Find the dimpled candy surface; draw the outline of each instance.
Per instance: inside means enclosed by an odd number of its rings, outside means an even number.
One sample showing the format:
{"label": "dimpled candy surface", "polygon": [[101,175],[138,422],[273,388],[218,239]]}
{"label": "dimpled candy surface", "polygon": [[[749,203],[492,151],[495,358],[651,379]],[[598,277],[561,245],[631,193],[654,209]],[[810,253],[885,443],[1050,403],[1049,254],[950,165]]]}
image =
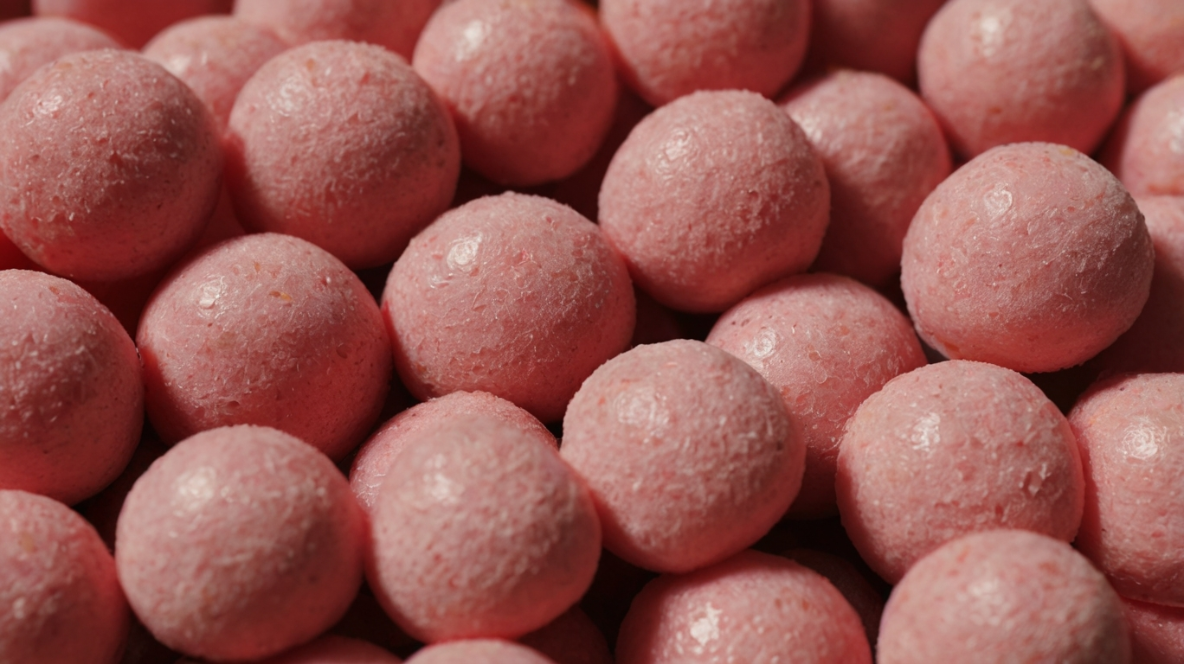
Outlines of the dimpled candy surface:
{"label": "dimpled candy surface", "polygon": [[1084,0],[950,0],[934,15],[923,35],[917,56],[919,85],[922,97],[941,121],[955,150],[970,158],[998,145],[1029,140],[1064,144],[1087,153],[1096,147],[1121,109],[1124,91],[1123,62],[1119,45]]}
{"label": "dimpled candy surface", "polygon": [[67,19],[52,17],[28,17],[0,23],[0,56],[4,65],[0,70],[0,100],[6,99],[16,86],[40,67],[66,54],[81,51],[108,48],[119,49],[120,45],[110,36],[88,25]]}
{"label": "dimpled candy surface", "polygon": [[1120,601],[1103,576],[1066,543],[1027,531],[999,530],[969,535],[949,543],[922,559],[893,590],[885,608],[877,649],[877,661],[881,664],[1052,662],[1067,664],[1124,664],[1131,661],[1129,637]]}
{"label": "dimpled candy surface", "polygon": [[429,646],[419,651],[411,658],[407,660],[407,664],[556,664],[550,659],[525,646],[509,642],[487,639],[474,639],[457,641]]}
{"label": "dimpled candy surface", "polygon": [[176,259],[201,233],[217,202],[221,175],[221,156],[208,112],[188,87],[154,62],[128,51],[100,50],[70,54],[39,70],[18,86],[0,108],[0,229],[30,258],[52,272],[83,280],[114,280],[151,272]]}
{"label": "dimpled candy surface", "polygon": [[760,286],[787,275],[805,271],[817,254],[827,226],[830,195],[824,168],[801,129],[774,103],[754,93],[739,91],[696,92],[654,111],[637,125],[615,155],[604,178],[599,198],[600,224],[610,242],[626,259],[636,285],[666,306],[685,311],[721,312]]}
{"label": "dimpled candy surface", "polygon": [[143,422],[144,389],[141,380],[141,366],[133,342],[112,314],[89,294],[68,280],[33,271],[0,270],[0,488],[29,490],[71,504],[97,493],[122,471],[138,443]]}
{"label": "dimpled candy surface", "polygon": [[371,587],[389,615],[411,636],[429,643],[467,638],[515,638],[548,624],[575,603],[590,586],[600,553],[601,531],[589,491],[551,445],[529,437],[518,428],[488,415],[456,415],[450,425],[409,443],[389,470],[371,513],[373,548],[367,572]]}
{"label": "dimpled candy surface", "polygon": [[343,616],[361,584],[366,521],[343,476],[323,454],[298,439],[274,429],[245,425],[205,431],[183,441],[159,459],[135,484],[124,505],[117,527],[116,562],[123,587],[137,616],[160,642],[184,654],[215,661],[261,659],[310,640]]}
{"label": "dimpled candy surface", "polygon": [[447,428],[455,417],[465,414],[487,415],[520,431],[524,436],[558,449],[558,444],[554,437],[534,416],[510,402],[489,393],[458,391],[418,404],[400,413],[377,429],[359,449],[355,457],[349,474],[351,486],[361,506],[369,513],[376,500],[384,479],[393,461],[414,440],[428,436],[441,429]]}
{"label": "dimpled candy surface", "polygon": [[1084,155],[1068,147],[1043,143],[1026,143],[998,147],[972,160],[944,181],[923,203],[905,237],[901,285],[920,338],[947,357],[985,361],[1025,372],[1047,372],[1080,364],[1109,345],[1134,322],[1147,299],[1154,263],[1151,238],[1133,198],[1111,173]]}
{"label": "dimpled candy surface", "polygon": [[799,68],[805,53],[810,25],[811,3],[806,0],[601,0],[601,21],[614,42],[621,59],[622,73],[639,95],[657,107],[696,90],[746,89],[771,97],[787,82]]}
{"label": "dimpled candy surface", "polygon": [[1067,542],[1072,540],[1081,521],[1084,481],[1080,457],[1069,425],[1057,408],[1035,385],[1018,373],[989,364],[955,360],[926,366],[895,378],[862,404],[848,422],[837,458],[836,495],[844,528],[868,565],[890,583],[896,583],[917,560],[948,541],[968,533],[998,528],[1017,528],[1039,532]]}
{"label": "dimpled candy surface", "polygon": [[415,49],[413,64],[417,72],[443,97],[456,123],[466,165],[493,181],[509,185],[532,185],[569,176],[591,159],[611,126],[618,90],[611,55],[595,16],[581,3],[564,0],[459,0],[445,4],[433,15]]}
{"label": "dimpled candy surface", "polygon": [[764,662],[797,661],[821,664],[871,664],[871,652],[858,616],[836,588],[821,575],[788,559],[746,550],[718,564],[683,575],[665,575],[649,583],[635,599],[622,626],[616,652],[618,664],[692,664],[722,662]]}
{"label": "dimpled candy surface", "polygon": [[322,247],[355,269],[394,262],[412,237],[447,208],[453,196],[460,167],[459,143],[447,110],[429,87],[402,58],[379,46],[336,40],[315,42],[286,51],[263,65],[246,83],[235,101],[225,142],[227,184],[239,219],[248,230],[278,232],[298,236]]}
{"label": "dimpled candy surface", "polygon": [[779,392],[787,410],[800,424],[807,455],[801,490],[790,509],[789,516],[811,518],[835,515],[835,465],[844,426],[861,402],[894,377],[926,364],[925,356],[907,318],[879,293],[849,278],[827,274],[794,275],[758,290],[722,315],[709,333],[706,341],[738,357],[757,369]]}
{"label": "dimpled candy surface", "polygon": [[55,500],[21,491],[0,490],[0,607],[0,660],[8,664],[114,664],[119,661],[129,629],[129,610],[117,577],[114,561],[94,529],[76,513]]}
{"label": "dimpled candy surface", "polygon": [[338,459],[362,441],[379,416],[391,374],[390,349],[376,302],[356,276],[330,254],[300,239],[276,234],[256,234],[230,240],[214,247],[189,262],[163,282],[145,309],[136,338],[145,366],[146,404],[150,420],[164,441],[172,443],[203,430],[233,424],[259,424],[285,430]]}
{"label": "dimpled candy surface", "polygon": [[605,548],[631,563],[658,572],[686,572],[721,560],[756,542],[781,517],[800,488],[805,456],[798,423],[791,421],[776,390],[750,366],[722,350],[697,341],[679,340],[635,347],[605,363],[592,374],[572,400],[565,415],[561,454],[587,482],[595,499],[604,531]]}
{"label": "dimpled candy surface", "polygon": [[1123,598],[1122,601],[1130,631],[1133,657],[1132,661],[1136,664],[1177,664],[1184,660],[1184,609],[1140,602]]}
{"label": "dimpled candy surface", "polygon": [[113,35],[129,47],[138,49],[145,45],[155,34],[173,23],[203,14],[229,11],[233,0],[93,0],[32,0],[33,14],[40,16],[60,16],[91,24]]}
{"label": "dimpled candy surface", "polygon": [[1124,597],[1161,604],[1184,606],[1184,514],[1184,374],[1128,374],[1095,384],[1074,406],[1069,419],[1080,445],[1087,479],[1085,513],[1076,546],[1101,570]]}
{"label": "dimpled candy surface", "polygon": [[839,71],[792,89],[778,103],[806,134],[825,167],[831,193],[830,222],[812,270],[846,274],[878,288],[886,285],[898,276],[904,236],[916,212],[928,194],[949,175],[951,168],[949,149],[935,118],[914,93],[888,77],[867,72]]}
{"label": "dimpled candy surface", "polygon": [[408,59],[425,24],[435,9],[441,4],[441,0],[237,0],[234,5],[234,15],[247,21],[268,26],[294,46],[313,41],[341,39],[378,44]]}
{"label": "dimpled candy surface", "polygon": [[569,208],[544,198],[511,193],[478,199],[445,213],[415,238],[391,270],[381,302],[394,345],[396,367],[405,385],[417,398],[425,399],[460,390],[486,391],[513,402],[545,422],[560,420],[571,397],[594,369],[627,346],[635,324],[635,302],[626,267],[606,242],[597,226]]}
{"label": "dimpled candy surface", "polygon": [[1127,88],[1129,92],[1138,93],[1172,75],[1184,72],[1184,5],[1176,0],[1089,0],[1090,4],[1101,19],[1114,34],[1122,46],[1126,68]]}
{"label": "dimpled candy surface", "polygon": [[810,64],[848,67],[859,70],[881,72],[907,85],[915,81],[916,55],[922,34],[930,18],[946,0],[814,0],[810,44],[807,59]]}
{"label": "dimpled candy surface", "polygon": [[1178,74],[1145,91],[1129,105],[1100,155],[1100,159],[1123,183],[1135,196],[1158,195],[1184,196],[1184,113],[1180,110],[1184,105],[1184,74]]}

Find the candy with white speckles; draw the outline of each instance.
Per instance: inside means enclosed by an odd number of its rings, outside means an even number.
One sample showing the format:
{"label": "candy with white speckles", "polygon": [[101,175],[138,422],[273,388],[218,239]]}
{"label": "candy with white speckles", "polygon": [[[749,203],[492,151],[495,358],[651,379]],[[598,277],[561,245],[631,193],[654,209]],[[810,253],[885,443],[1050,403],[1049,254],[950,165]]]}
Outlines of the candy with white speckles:
{"label": "candy with white speckles", "polygon": [[442,0],[237,0],[234,5],[234,15],[246,21],[263,25],[273,30],[292,45],[300,45],[314,41],[343,39],[378,44],[410,60],[417,40],[428,19],[440,4]]}
{"label": "candy with white speckles", "polygon": [[1136,196],[1172,195],[1179,196],[1184,195],[1184,110],[1184,73],[1169,78],[1146,90],[1129,105],[1100,154],[1100,159],[1123,183]]}
{"label": "candy with white speckles", "polygon": [[120,44],[107,34],[89,25],[68,19],[55,17],[27,17],[6,22],[0,25],[0,62],[4,63],[0,70],[0,100],[5,99],[17,85],[39,68],[64,55],[75,52],[108,48],[116,49],[121,48]]}

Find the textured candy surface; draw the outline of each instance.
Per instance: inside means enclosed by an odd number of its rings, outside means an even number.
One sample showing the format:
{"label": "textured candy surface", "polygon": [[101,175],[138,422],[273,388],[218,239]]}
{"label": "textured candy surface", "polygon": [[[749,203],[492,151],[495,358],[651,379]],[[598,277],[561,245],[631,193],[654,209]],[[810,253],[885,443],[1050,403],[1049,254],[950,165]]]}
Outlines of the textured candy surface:
{"label": "textured candy surface", "polygon": [[1184,102],[1184,74],[1178,74],[1148,89],[1133,101],[1127,108],[1100,155],[1100,159],[1123,183],[1135,196],[1162,195],[1184,196],[1184,113],[1179,112]]}
{"label": "textured candy surface", "polygon": [[435,9],[441,4],[440,0],[238,0],[234,4],[234,15],[249,22],[261,24],[273,30],[293,46],[315,41],[343,39],[378,44],[409,60],[422,29]]}
{"label": "textured candy surface", "polygon": [[66,54],[81,51],[108,48],[118,49],[122,47],[112,37],[86,24],[68,19],[53,17],[27,17],[6,22],[0,25],[0,56],[4,65],[0,70],[0,100],[6,99],[16,86],[40,67]]}

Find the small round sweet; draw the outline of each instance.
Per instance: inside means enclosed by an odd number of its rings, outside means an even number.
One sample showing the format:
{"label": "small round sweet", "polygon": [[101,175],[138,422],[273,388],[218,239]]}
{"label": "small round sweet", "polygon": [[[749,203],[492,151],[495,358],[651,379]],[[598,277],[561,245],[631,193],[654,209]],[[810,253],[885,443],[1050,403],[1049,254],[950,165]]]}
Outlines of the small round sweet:
{"label": "small round sweet", "polygon": [[1080,446],[1086,477],[1085,512],[1076,546],[1108,577],[1114,588],[1126,598],[1184,608],[1184,589],[1178,580],[1184,575],[1184,374],[1128,374],[1101,381],[1080,398],[1068,417]]}
{"label": "small round sweet", "polygon": [[310,640],[333,625],[346,611],[361,585],[366,521],[343,476],[326,456],[299,439],[271,428],[243,425],[204,431],[176,445],[137,480],[127,498],[118,521],[115,558],[120,580],[135,614],[161,643],[186,655],[218,661],[262,659]]}
{"label": "small round sweet", "polygon": [[134,344],[113,314],[79,286],[67,280],[35,271],[5,270],[0,272],[0,487],[43,494],[71,505],[97,493],[121,473],[138,444],[145,412],[141,364]]}
{"label": "small round sweet", "polygon": [[545,655],[559,664],[614,664],[612,653],[603,635],[594,623],[578,606],[574,606],[563,614],[543,627],[520,638],[518,642],[531,648]]}
{"label": "small round sweet", "polygon": [[871,651],[859,617],[836,588],[820,574],[788,559],[752,551],[744,551],[720,563],[685,575],[665,575],[647,584],[633,602],[621,628],[616,651],[617,664],[703,664],[726,661],[745,662],[801,661],[822,664],[871,664]]}
{"label": "small round sweet", "polygon": [[301,45],[309,42],[342,39],[377,44],[409,59],[424,26],[442,0],[237,0],[234,4],[234,15],[246,21],[262,25],[274,31],[292,45]]}
{"label": "small round sweet", "polygon": [[784,556],[822,575],[837,588],[859,616],[869,643],[874,647],[878,639],[879,627],[885,603],[885,599],[852,563],[841,557],[822,551],[803,548],[797,548],[786,552]]}
{"label": "small round sweet", "polygon": [[1133,660],[1134,664],[1177,664],[1184,660],[1184,608],[1163,606],[1121,598],[1130,632]]}
{"label": "small round sweet", "polygon": [[353,269],[366,268],[394,262],[411,238],[450,206],[459,174],[461,150],[447,110],[433,91],[401,57],[378,45],[337,40],[315,42],[288,50],[265,63],[241,88],[231,113],[225,140],[227,185],[239,220],[248,231],[278,232],[301,237],[329,251]]}
{"label": "small round sweet", "polygon": [[141,275],[164,267],[180,256],[200,235],[217,204],[223,159],[207,109],[186,85],[157,64],[133,52],[108,49],[69,54],[29,76],[0,107],[0,189],[0,228],[24,253],[51,272],[82,280],[111,281]]}
{"label": "small round sweet", "polygon": [[417,439],[433,436],[440,428],[447,428],[456,416],[466,414],[486,415],[517,429],[525,436],[558,449],[558,444],[554,437],[539,420],[523,409],[504,399],[485,392],[458,391],[421,403],[401,412],[377,429],[358,450],[349,473],[351,487],[361,506],[369,513],[372,509],[384,480],[392,463],[405,448]]}
{"label": "small round sweet", "polygon": [[942,124],[955,151],[969,158],[1006,143],[1037,141],[1063,144],[1089,154],[1099,144],[1122,108],[1125,87],[1121,47],[1084,0],[952,0],[944,4],[927,25],[917,52],[918,80],[921,95]]}
{"label": "small round sweet", "polygon": [[921,206],[904,240],[901,287],[920,338],[947,357],[985,361],[1024,372],[1046,372],[1074,366],[1097,354],[1131,326],[1147,300],[1154,264],[1154,253],[1149,233],[1132,196],[1108,170],[1070,147],[1043,143],[1025,143],[997,147],[969,162],[940,184]]}
{"label": "small round sweet", "polygon": [[594,369],[628,346],[636,314],[632,287],[623,261],[606,242],[597,226],[564,205],[539,197],[508,193],[478,199],[445,213],[415,238],[393,267],[381,300],[394,348],[396,369],[408,389],[421,400],[461,390],[488,392],[511,401],[545,422],[559,421],[570,398]]}
{"label": "small round sweet", "polygon": [[333,458],[341,458],[365,438],[379,415],[388,390],[392,364],[389,343],[377,304],[358,277],[330,254],[298,238],[275,234],[254,234],[223,242],[185,263],[162,283],[144,310],[136,339],[144,363],[147,415],[163,440],[170,444],[204,430],[234,424],[259,424],[283,430],[317,447]]}
{"label": "small round sweet", "polygon": [[1100,154],[1100,160],[1135,196],[1171,195],[1184,197],[1184,113],[1179,112],[1184,103],[1184,74],[1178,74],[1146,90],[1129,105]]}
{"label": "small round sweet", "polygon": [[1067,542],[1073,539],[1081,522],[1085,485],[1080,457],[1069,423],[1052,402],[1030,381],[1014,371],[986,363],[953,360],[925,366],[893,379],[861,404],[847,424],[837,459],[836,495],[843,526],[866,563],[885,580],[895,584],[918,559],[950,540],[972,532],[1001,528],[1032,530]]}
{"label": "small round sweet", "polygon": [[1174,0],[1088,0],[1094,11],[1116,37],[1122,46],[1128,92],[1137,94],[1170,76],[1184,72],[1184,5]]}
{"label": "small round sweet", "polygon": [[885,76],[868,72],[839,71],[790,90],[777,102],[803,130],[824,165],[831,193],[830,219],[822,245],[811,270],[846,274],[880,289],[896,279],[900,269],[903,239],[918,208],[927,196],[952,172],[949,149],[941,129],[931,112],[911,90]]}
{"label": "small round sweet", "polygon": [[800,488],[806,452],[797,423],[790,419],[775,388],[739,358],[701,341],[678,340],[636,347],[602,364],[584,383],[571,401],[564,418],[561,454],[586,481],[596,501],[604,533],[604,547],[631,563],[658,572],[685,572],[715,563],[753,544],[780,519]]}
{"label": "small round sweet", "polygon": [[408,635],[428,643],[470,638],[517,638],[549,623],[578,601],[591,583],[600,553],[601,532],[592,498],[580,478],[565,464],[553,446],[533,438],[495,416],[462,413],[430,435],[412,440],[389,470],[371,513],[373,547],[366,570],[371,587],[385,610]]}
{"label": "small round sweet", "polygon": [[237,94],[249,78],[268,60],[289,47],[270,29],[234,17],[217,15],[199,17],[179,22],[157,34],[143,49],[144,56],[159,63],[189,86],[206,105],[222,130],[226,126]]}
{"label": "small round sweet", "polygon": [[599,4],[601,19],[617,50],[625,79],[636,92],[654,106],[660,106],[698,90],[745,89],[770,97],[777,93],[799,69],[805,55],[811,20],[811,3],[807,0],[694,0],[602,0]]}
{"label": "small round sweet", "polygon": [[116,49],[121,48],[120,44],[107,34],[89,25],[68,19],[52,17],[25,17],[0,24],[0,55],[5,65],[0,71],[0,101],[7,98],[19,83],[23,81],[39,68],[66,54],[82,51],[109,48]]}
{"label": "small round sweet", "polygon": [[570,176],[593,157],[612,123],[617,96],[617,80],[609,48],[593,12],[579,3],[562,0],[458,0],[444,4],[431,18],[415,48],[413,64],[417,72],[442,96],[456,123],[465,164],[487,178],[503,185],[533,185]]}
{"label": "small round sweet", "polygon": [[615,155],[604,178],[599,198],[600,224],[611,244],[625,257],[636,285],[661,303],[681,311],[721,312],[760,286],[793,273],[804,272],[817,255],[827,226],[830,192],[822,162],[811,147],[805,133],[774,103],[754,93],[741,91],[714,91],[689,94],[651,113],[637,125]]}
{"label": "small round sweet", "polygon": [[0,490],[0,607],[0,660],[8,664],[113,664],[119,660],[129,631],[130,613],[117,577],[114,561],[94,529],[83,518],[64,505],[49,498],[16,490]]}
{"label": "small round sweet", "polygon": [[1058,662],[1066,664],[1124,664],[1131,661],[1129,634],[1119,597],[1095,568],[1068,544],[1036,533],[1016,530],[997,530],[968,535],[950,542],[919,561],[893,590],[885,607],[877,649],[877,661],[881,664],[1032,662]]}
{"label": "small round sweet", "polygon": [[558,664],[528,647],[511,642],[488,639],[473,639],[430,645],[420,650],[408,660],[406,664]]}
{"label": "small round sweet", "polygon": [[333,635],[327,635],[318,638],[312,642],[258,662],[256,664],[399,664],[403,661],[386,650],[366,641]]}
{"label": "small round sweet", "polygon": [[752,365],[778,390],[787,411],[800,423],[806,454],[803,484],[787,515],[798,518],[818,518],[837,514],[834,489],[836,460],[844,426],[859,405],[892,378],[927,364],[924,353],[908,319],[881,294],[849,278],[828,274],[794,275],[758,290],[721,315],[705,340]]}
{"label": "small round sweet", "polygon": [[807,62],[825,67],[837,66],[882,73],[910,86],[916,79],[916,56],[922,34],[928,22],[946,0],[814,0]]}
{"label": "small round sweet", "polygon": [[156,34],[173,23],[202,14],[225,12],[229,10],[233,0],[170,0],[163,2],[159,0],[32,0],[32,11],[35,16],[60,16],[93,25],[113,35],[130,48],[140,49]]}

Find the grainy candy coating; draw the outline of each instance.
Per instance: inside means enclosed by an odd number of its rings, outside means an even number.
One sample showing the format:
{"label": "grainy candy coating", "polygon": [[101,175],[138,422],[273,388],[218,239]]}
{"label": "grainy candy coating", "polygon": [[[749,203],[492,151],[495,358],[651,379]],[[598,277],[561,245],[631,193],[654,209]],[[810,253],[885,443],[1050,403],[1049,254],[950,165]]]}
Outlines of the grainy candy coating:
{"label": "grainy candy coating", "polygon": [[756,542],[782,515],[800,488],[805,452],[797,422],[790,420],[776,391],[757,371],[732,355],[699,341],[679,340],[633,348],[605,363],[592,374],[572,399],[565,416],[561,455],[589,483],[604,530],[605,547],[630,563],[659,572],[686,572],[721,560]]}
{"label": "grainy candy coating", "polygon": [[655,111],[638,124],[615,155],[604,178],[599,199],[600,224],[610,242],[627,260],[630,272],[639,287],[665,305],[685,311],[707,312],[724,310],[755,289],[778,278],[806,270],[817,254],[827,225],[830,195],[824,168],[801,129],[771,101],[748,91],[718,91],[693,93]]}
{"label": "grainy candy coating", "polygon": [[839,590],[859,616],[869,643],[874,647],[878,638],[879,627],[885,602],[884,597],[854,565],[846,559],[826,552],[802,548],[787,551],[784,556],[821,574]]}
{"label": "grainy candy coating", "polygon": [[139,275],[166,266],[188,248],[202,232],[218,199],[222,159],[208,111],[189,88],[159,65],[135,53],[111,49],[70,54],[29,76],[0,107],[0,227],[26,255],[52,272],[83,280],[113,280]]}
{"label": "grainy candy coating", "polygon": [[545,626],[520,638],[518,642],[531,648],[547,656],[558,664],[614,664],[612,654],[604,637],[598,628],[580,608],[575,606]]}
{"label": "grainy candy coating", "polygon": [[626,81],[649,103],[659,106],[697,90],[744,89],[772,97],[798,70],[805,54],[811,18],[811,3],[805,0],[601,0],[600,9],[601,21],[614,42]]}
{"label": "grainy candy coating", "polygon": [[827,273],[791,276],[755,292],[722,315],[709,333],[707,342],[729,352],[756,368],[779,392],[787,410],[800,424],[807,455],[802,487],[788,514],[796,517],[815,518],[835,514],[835,463],[844,426],[861,402],[894,377],[926,364],[925,356],[907,318],[883,296],[851,279]]}
{"label": "grainy candy coating", "polygon": [[616,652],[618,664],[704,664],[718,662],[765,662],[798,661],[822,664],[871,664],[871,652],[858,616],[835,587],[821,575],[788,559],[746,550],[721,563],[684,575],[665,575],[648,584],[635,599],[622,626]]}
{"label": "grainy candy coating", "polygon": [[554,664],[551,660],[531,649],[518,644],[502,641],[483,639],[457,641],[429,646],[419,651],[411,658],[407,660],[407,664]]}
{"label": "grainy candy coating", "polygon": [[377,305],[357,276],[326,252],[300,239],[276,234],[254,234],[231,240],[211,248],[183,266],[161,285],[144,312],[136,338],[145,364],[146,401],[149,418],[164,441],[171,443],[206,429],[233,424],[256,424],[275,427],[298,437],[338,459],[362,441],[379,415],[391,375],[390,348]]}
{"label": "grainy candy coating", "polygon": [[40,67],[64,55],[74,52],[107,48],[121,48],[118,42],[105,33],[86,24],[67,19],[52,17],[27,17],[9,21],[0,26],[0,62],[5,63],[0,69],[0,100],[6,99],[16,86]]}
{"label": "grainy candy coating", "polygon": [[135,484],[126,501],[117,526],[116,562],[122,583],[134,612],[159,641],[184,654],[214,661],[260,659],[308,641],[334,624],[345,612],[361,584],[365,532],[364,517],[342,475],[325,455],[294,437],[266,427],[238,426],[206,431],[183,441],[159,459]]}
{"label": "grainy candy coating", "polygon": [[428,643],[468,638],[516,638],[543,626],[572,606],[589,587],[600,555],[601,533],[594,505],[586,487],[551,445],[526,436],[520,429],[488,415],[457,415],[451,425],[410,443],[391,466],[371,512],[373,545],[367,574],[372,588],[389,615],[411,636]]}
{"label": "grainy candy coating", "polygon": [[847,424],[838,456],[836,492],[843,525],[865,562],[890,583],[896,583],[917,560],[948,541],[968,533],[998,528],[1017,528],[1039,532],[1067,542],[1074,538],[1081,520],[1085,485],[1079,452],[1066,419],[1041,391],[1021,374],[989,364],[955,360],[926,366],[895,378],[858,408]]}
{"label": "grainy candy coating", "polygon": [[1125,598],[1184,607],[1184,473],[1184,374],[1129,374],[1098,383],[1077,402],[1069,416],[1081,450],[1087,481],[1085,512],[1076,546],[1102,571]]}
{"label": "grainy candy coating", "polygon": [[118,580],[114,561],[94,529],[76,513],[55,500],[21,491],[0,490],[0,607],[0,660],[8,664],[116,664],[128,634],[130,613]]}
{"label": "grainy candy coating", "polygon": [[396,367],[405,385],[418,398],[425,399],[460,390],[486,391],[513,402],[545,422],[557,421],[580,384],[598,366],[627,347],[636,316],[632,287],[624,263],[610,248],[597,226],[565,206],[543,198],[509,193],[480,199],[445,213],[414,239],[392,269],[381,301],[394,346]]}
{"label": "grainy candy coating", "polygon": [[1147,299],[1155,260],[1151,239],[1134,200],[1118,180],[1100,165],[1070,147],[1041,143],[1003,145],[981,155],[951,175],[923,203],[906,235],[902,263],[902,289],[921,339],[948,357],[985,361],[1025,372],[1046,372],[1077,365],[1101,351],[1132,325]]}
{"label": "grainy candy coating", "polygon": [[1133,660],[1137,664],[1177,664],[1184,660],[1184,609],[1177,607],[1169,607],[1122,598],[1122,603],[1130,630]]}
{"label": "grainy candy coating", "polygon": [[374,43],[410,59],[416,42],[424,26],[435,9],[441,4],[441,0],[237,0],[234,4],[234,15],[244,20],[269,27],[294,46],[314,41],[341,39]]}
{"label": "grainy candy coating", "polygon": [[1066,664],[1124,664],[1131,661],[1129,636],[1119,598],[1100,573],[1066,543],[1027,531],[1001,530],[973,534],[951,542],[919,561],[894,589],[885,608],[877,650],[879,664],[939,664],[953,662],[977,664],[1012,662],[1056,662]]}
{"label": "grainy candy coating", "polygon": [[91,24],[113,35],[129,47],[137,49],[142,47],[157,33],[172,24],[185,19],[204,14],[229,11],[232,0],[32,0],[33,14],[40,16],[60,16]]}
{"label": "grainy candy coating", "polygon": [[1129,105],[1100,155],[1101,162],[1114,173],[1135,196],[1160,195],[1184,196],[1184,114],[1180,110],[1184,105],[1184,73],[1167,79],[1144,92]]}
{"label": "grainy candy coating", "polygon": [[883,73],[905,84],[912,84],[916,77],[916,55],[922,34],[930,18],[946,0],[814,0],[810,43],[807,59],[808,65],[838,66]]}
{"label": "grainy candy coating", "polygon": [[1184,5],[1176,0],[1089,0],[1090,5],[1119,41],[1123,49],[1128,92],[1138,93],[1172,75],[1184,72]]}
{"label": "grainy candy coating", "polygon": [[70,281],[39,272],[19,270],[0,270],[0,488],[29,490],[71,504],[97,493],[121,472],[138,444],[143,421],[144,401],[141,364],[133,342],[112,314],[88,293]]}
{"label": "grainy candy coating", "polygon": [[953,0],[945,4],[928,23],[917,53],[919,87],[923,98],[942,123],[955,150],[971,158],[995,146],[1022,141],[1040,141],[1063,144],[1088,153],[1096,147],[1121,109],[1124,92],[1123,62],[1119,45],[1084,0]]}

